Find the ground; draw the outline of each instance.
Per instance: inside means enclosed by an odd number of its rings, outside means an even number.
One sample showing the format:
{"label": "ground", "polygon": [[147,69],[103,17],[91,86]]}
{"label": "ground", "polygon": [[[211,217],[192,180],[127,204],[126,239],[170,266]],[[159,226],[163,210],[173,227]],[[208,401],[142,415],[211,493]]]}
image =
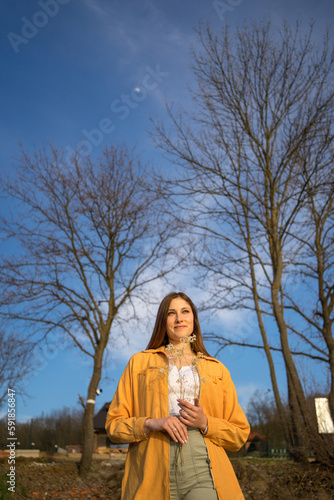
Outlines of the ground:
{"label": "ground", "polygon": [[[8,491],[7,477],[8,469],[7,459],[2,458],[0,462],[0,500],[12,498],[23,499],[31,498],[36,500],[47,499],[95,499],[120,500],[120,483],[123,472],[125,453],[113,453],[111,457],[94,458],[91,472],[85,480],[79,479],[76,459],[69,457],[45,457],[37,459],[17,459],[15,468],[16,478],[16,489],[15,494]],[[329,500],[334,498],[334,477],[333,470],[315,463],[303,465],[286,460],[274,459],[253,459],[239,458],[232,461],[246,500],[300,500]]]}

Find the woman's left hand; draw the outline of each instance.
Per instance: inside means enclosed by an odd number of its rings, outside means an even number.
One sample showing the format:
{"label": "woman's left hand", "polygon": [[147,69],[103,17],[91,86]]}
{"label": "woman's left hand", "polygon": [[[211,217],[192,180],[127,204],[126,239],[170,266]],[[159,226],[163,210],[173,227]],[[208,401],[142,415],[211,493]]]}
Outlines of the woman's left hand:
{"label": "woman's left hand", "polygon": [[199,398],[195,398],[194,405],[184,400],[178,399],[178,404],[180,408],[180,421],[186,425],[192,427],[196,427],[204,431],[208,424],[208,419],[204,413],[202,408],[199,403]]}

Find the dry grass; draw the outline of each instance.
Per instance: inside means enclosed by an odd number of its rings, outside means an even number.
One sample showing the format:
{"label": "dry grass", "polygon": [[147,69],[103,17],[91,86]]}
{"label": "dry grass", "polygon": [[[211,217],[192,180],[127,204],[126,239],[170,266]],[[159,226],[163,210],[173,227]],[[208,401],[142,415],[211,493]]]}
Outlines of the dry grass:
{"label": "dry grass", "polygon": [[[105,459],[94,460],[92,470],[88,477],[83,481],[78,475],[77,464],[74,460],[63,458],[61,460],[53,458],[31,459],[18,459],[16,466],[16,489],[15,498],[22,499],[33,498],[37,500],[54,498],[61,499],[97,499],[120,500],[120,483],[123,471],[124,455],[114,456],[113,462]],[[334,498],[334,477],[333,470],[315,463],[303,465],[288,461],[277,460],[245,459],[233,459],[233,465],[245,496],[245,500],[328,500]],[[0,500],[14,497],[7,489],[6,485],[8,468],[6,460],[2,459],[0,463]]]}

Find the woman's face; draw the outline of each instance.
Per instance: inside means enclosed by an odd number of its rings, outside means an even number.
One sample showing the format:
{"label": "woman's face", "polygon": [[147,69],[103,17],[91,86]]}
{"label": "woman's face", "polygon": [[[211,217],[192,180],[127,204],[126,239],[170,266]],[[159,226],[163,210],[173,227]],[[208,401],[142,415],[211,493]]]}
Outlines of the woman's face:
{"label": "woman's face", "polygon": [[194,326],[194,316],[191,308],[189,303],[183,299],[178,297],[171,301],[168,312],[167,317],[167,333],[170,343],[179,343],[180,339],[186,336],[190,336],[193,332]]}

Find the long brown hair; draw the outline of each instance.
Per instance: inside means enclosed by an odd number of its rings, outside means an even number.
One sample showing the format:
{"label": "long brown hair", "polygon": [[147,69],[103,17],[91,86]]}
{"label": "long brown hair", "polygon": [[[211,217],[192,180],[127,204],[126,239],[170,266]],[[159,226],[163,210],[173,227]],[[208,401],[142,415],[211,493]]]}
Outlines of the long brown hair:
{"label": "long brown hair", "polygon": [[165,297],[160,304],[157,315],[152,335],[148,345],[146,349],[156,349],[163,345],[167,345],[169,343],[166,326],[167,324],[167,317],[171,301],[176,298],[180,298],[186,301],[190,306],[192,310],[194,318],[194,328],[193,332],[196,336],[196,341],[192,344],[192,348],[196,353],[200,352],[209,356],[209,355],[204,345],[196,308],[190,298],[184,292],[172,292]]}

